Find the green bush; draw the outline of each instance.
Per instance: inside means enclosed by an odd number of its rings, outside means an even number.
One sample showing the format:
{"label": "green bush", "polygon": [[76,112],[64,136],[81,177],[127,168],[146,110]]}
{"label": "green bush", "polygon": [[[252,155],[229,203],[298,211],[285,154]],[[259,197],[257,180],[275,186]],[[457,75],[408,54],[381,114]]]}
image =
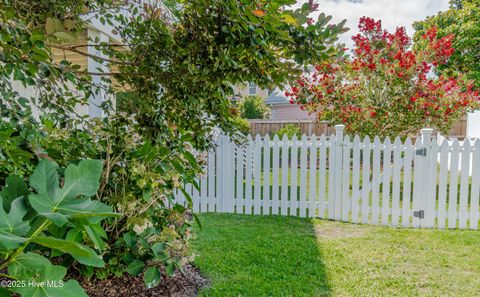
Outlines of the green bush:
{"label": "green bush", "polygon": [[235,122],[237,126],[239,131],[244,135],[248,135],[250,132],[250,124],[246,119],[242,118],[235,118]]}
{"label": "green bush", "polygon": [[247,119],[263,119],[268,117],[270,113],[270,108],[264,103],[264,99],[258,96],[247,96],[243,98],[239,103],[239,107],[240,113],[242,118]]}
{"label": "green bush", "polygon": [[272,136],[278,135],[278,136],[281,140],[285,134],[290,140],[295,135],[298,137],[296,138],[301,138],[301,130],[299,126],[291,124],[287,124],[282,128],[276,131]]}

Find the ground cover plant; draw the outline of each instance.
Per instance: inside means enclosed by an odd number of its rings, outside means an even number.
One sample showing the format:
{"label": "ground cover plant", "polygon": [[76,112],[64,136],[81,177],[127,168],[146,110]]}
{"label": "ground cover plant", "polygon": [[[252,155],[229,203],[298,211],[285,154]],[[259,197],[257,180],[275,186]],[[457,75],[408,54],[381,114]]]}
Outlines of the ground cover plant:
{"label": "ground cover plant", "polygon": [[474,231],[411,229],[402,229],[287,217],[271,216],[254,216],[223,214],[202,214],[200,218],[204,225],[193,245],[197,255],[195,263],[211,280],[210,287],[203,290],[199,296],[476,296],[480,287],[478,276],[480,272],[479,259],[480,234]]}

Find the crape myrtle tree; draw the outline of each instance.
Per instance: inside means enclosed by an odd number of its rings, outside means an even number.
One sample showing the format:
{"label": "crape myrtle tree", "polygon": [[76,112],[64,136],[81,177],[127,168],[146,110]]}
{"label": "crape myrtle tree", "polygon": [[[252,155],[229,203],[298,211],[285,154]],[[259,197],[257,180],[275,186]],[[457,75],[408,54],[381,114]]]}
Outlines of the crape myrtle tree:
{"label": "crape myrtle tree", "polygon": [[308,111],[317,115],[318,119],[330,121],[334,124],[345,124],[347,132],[362,135],[374,135],[395,137],[415,135],[422,127],[431,127],[445,133],[469,111],[478,107],[479,101],[479,93],[473,89],[473,83],[460,77],[439,76],[429,75],[432,69],[448,62],[455,50],[452,46],[455,36],[450,34],[439,39],[435,26],[428,30],[422,37],[424,48],[416,50],[411,48],[411,41],[405,32],[405,28],[399,26],[393,34],[383,29],[380,22],[363,16],[359,24],[360,33],[353,37],[354,45],[352,57],[342,57],[333,62],[318,63],[314,74],[301,77],[287,93],[291,99],[292,104],[298,104]]}
{"label": "crape myrtle tree", "polygon": [[[231,135],[236,133],[235,119],[230,112],[231,84],[253,82],[263,87],[282,86],[299,76],[304,65],[317,64],[344,53],[334,44],[338,35],[346,30],[342,24],[328,24],[330,18],[322,14],[315,20],[308,16],[319,7],[312,0],[297,9],[290,8],[297,1],[287,0],[218,0],[166,1],[173,9],[174,19],[161,1],[113,0],[37,1],[9,0],[0,4],[0,173],[0,187],[7,175],[16,174],[9,179],[18,183],[30,175],[41,159],[47,159],[59,165],[47,167],[62,175],[68,164],[86,158],[103,160],[103,169],[95,198],[121,215],[98,222],[91,228],[66,224],[59,228],[42,229],[43,234],[84,243],[103,256],[104,261],[94,269],[85,261],[69,266],[88,276],[106,277],[126,271],[132,274],[144,273],[145,284],[152,287],[189,260],[188,240],[190,236],[191,200],[186,191],[187,205],[165,206],[172,201],[174,191],[195,178],[202,170],[203,152],[212,146],[212,136],[219,130]],[[118,37],[114,43],[89,40],[87,45],[80,37],[92,17],[111,27],[112,33]],[[83,69],[67,59],[57,62],[53,60],[52,49],[60,49],[66,53],[72,52],[92,58],[109,66],[109,71]],[[88,104],[88,98],[100,89],[105,96],[104,118],[90,119],[76,115],[79,106]],[[76,258],[44,248],[36,251],[66,265],[74,262]],[[93,47],[105,55],[95,57],[84,48]],[[92,84],[92,78],[100,76],[104,82],[100,87]],[[118,97],[119,111],[114,113],[113,101],[107,99]],[[35,92],[19,92],[15,84],[30,88]],[[33,117],[34,108],[44,111],[40,118]],[[31,215],[43,217],[34,211]],[[27,241],[24,248],[31,249]]]}

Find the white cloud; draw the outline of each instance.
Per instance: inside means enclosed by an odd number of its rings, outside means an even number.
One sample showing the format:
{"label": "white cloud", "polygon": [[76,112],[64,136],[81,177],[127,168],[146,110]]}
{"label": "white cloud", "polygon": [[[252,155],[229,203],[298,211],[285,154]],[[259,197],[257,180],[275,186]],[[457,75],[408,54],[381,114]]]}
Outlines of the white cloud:
{"label": "white cloud", "polygon": [[[439,11],[448,9],[448,0],[317,0],[319,7],[319,13],[323,12],[327,15],[332,15],[333,18],[331,22],[337,23],[344,19],[348,20],[346,25],[350,30],[340,36],[340,41],[344,43],[350,48],[354,45],[350,38],[358,33],[358,22],[361,16],[367,16],[382,21],[382,26],[390,31],[394,31],[396,27],[405,26],[409,36],[412,36],[414,32],[412,25],[414,21],[423,20],[427,16],[434,15]],[[303,4],[307,0],[301,0]]]}

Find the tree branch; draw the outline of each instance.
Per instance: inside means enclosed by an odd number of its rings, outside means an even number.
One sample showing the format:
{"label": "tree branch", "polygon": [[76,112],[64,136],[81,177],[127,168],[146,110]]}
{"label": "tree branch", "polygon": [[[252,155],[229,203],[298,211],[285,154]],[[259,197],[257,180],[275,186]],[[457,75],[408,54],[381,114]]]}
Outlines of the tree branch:
{"label": "tree branch", "polygon": [[111,63],[123,65],[133,65],[132,63],[120,62],[120,61],[102,57],[84,52],[85,51],[78,50],[77,48],[69,46],[64,46],[51,44],[47,44],[47,46],[58,49],[74,52],[90,58],[96,59]]}

